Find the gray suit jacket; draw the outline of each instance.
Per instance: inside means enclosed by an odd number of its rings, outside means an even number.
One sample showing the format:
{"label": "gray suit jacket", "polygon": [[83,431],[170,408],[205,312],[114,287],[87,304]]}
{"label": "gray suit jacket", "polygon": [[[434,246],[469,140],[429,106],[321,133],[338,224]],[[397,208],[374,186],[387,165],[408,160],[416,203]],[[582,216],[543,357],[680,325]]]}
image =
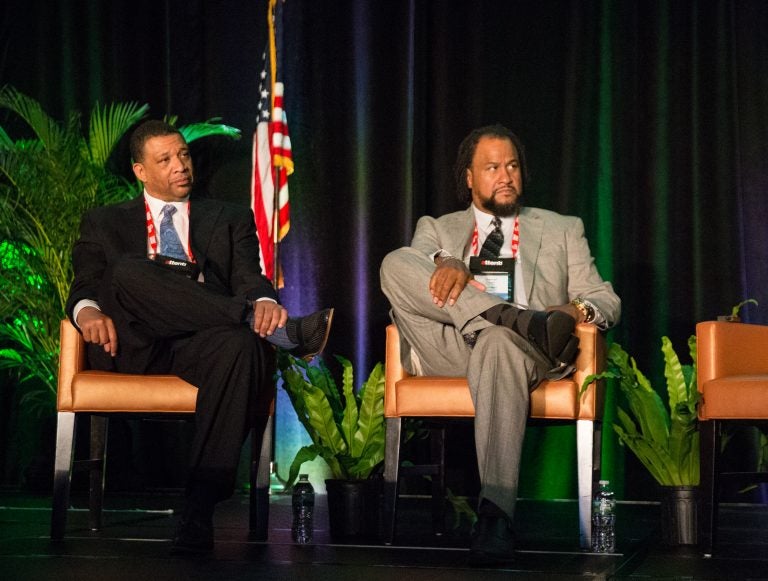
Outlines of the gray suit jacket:
{"label": "gray suit jacket", "polygon": [[[589,300],[598,309],[605,319],[605,327],[614,326],[620,319],[621,303],[610,283],[603,280],[597,270],[584,231],[583,221],[578,217],[566,216],[547,210],[523,207],[520,213],[520,254],[518,264],[522,269],[528,306],[534,309],[543,309],[549,306],[563,305],[577,297]],[[438,218],[422,217],[418,222],[411,246],[427,255],[443,250],[456,257],[468,258],[475,225],[474,215],[471,205],[467,210],[451,213]]]}

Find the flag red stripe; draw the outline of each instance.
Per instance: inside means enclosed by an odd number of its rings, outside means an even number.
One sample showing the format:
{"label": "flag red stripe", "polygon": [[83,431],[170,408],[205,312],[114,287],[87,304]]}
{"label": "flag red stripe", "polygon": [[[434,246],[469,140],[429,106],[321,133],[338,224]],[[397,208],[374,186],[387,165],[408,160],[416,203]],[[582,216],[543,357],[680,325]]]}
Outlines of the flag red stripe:
{"label": "flag red stripe", "polygon": [[272,281],[274,274],[274,246],[271,233],[274,195],[274,186],[269,148],[267,123],[259,123],[255,132],[253,145],[252,206],[258,238],[260,242],[262,270],[265,276]]}

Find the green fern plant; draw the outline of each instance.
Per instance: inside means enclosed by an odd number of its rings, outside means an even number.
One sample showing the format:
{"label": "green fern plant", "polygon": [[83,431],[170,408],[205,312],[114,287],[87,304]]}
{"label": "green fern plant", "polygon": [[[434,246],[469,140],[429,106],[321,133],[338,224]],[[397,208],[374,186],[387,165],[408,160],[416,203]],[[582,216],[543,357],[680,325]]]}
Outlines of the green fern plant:
{"label": "green fern plant", "polygon": [[608,371],[585,378],[583,389],[596,379],[611,378],[618,379],[619,386],[629,405],[629,413],[620,407],[617,411],[618,422],[613,427],[621,442],[632,451],[660,485],[667,486],[698,485],[700,475],[699,446],[699,434],[697,420],[697,406],[700,396],[696,384],[696,339],[693,335],[687,340],[692,364],[682,365],[669,339],[666,335],[662,340],[662,351],[665,363],[664,373],[667,384],[668,405],[664,404],[660,396],[637,366],[636,361],[617,343],[610,344],[607,355]]}
{"label": "green fern plant", "polygon": [[289,397],[300,421],[312,440],[312,444],[299,449],[290,467],[285,488],[290,488],[296,479],[302,464],[320,457],[325,461],[335,479],[367,479],[384,458],[385,440],[384,405],[384,369],[381,363],[376,364],[368,378],[356,393],[354,389],[353,367],[350,361],[340,356],[335,356],[342,366],[342,384],[340,390],[322,358],[316,358],[317,365],[311,365],[284,352],[278,351],[278,369],[283,380],[282,385]]}
{"label": "green fern plant", "polygon": [[[129,129],[146,115],[149,106],[131,102],[94,106],[89,117],[87,136],[82,135],[80,115],[72,112],[64,122],[57,122],[44,111],[40,103],[8,85],[0,89],[0,107],[14,113],[30,129],[32,137],[12,139],[4,128],[0,128],[0,369],[11,370],[25,388],[21,403],[36,407],[40,413],[52,412],[55,400],[59,345],[59,326],[72,278],[71,249],[77,237],[81,215],[90,208],[131,198],[140,192],[139,187],[109,170],[108,162],[118,143]],[[179,128],[190,140],[209,135],[226,135],[239,138],[239,130],[212,122]]]}
{"label": "green fern plant", "polygon": [[[754,299],[750,298],[742,301],[733,306],[731,310],[730,314],[722,318],[725,320],[739,322],[740,320],[740,313],[743,307],[749,304],[753,304],[758,307],[758,302]],[[720,320],[720,317],[717,319]]]}

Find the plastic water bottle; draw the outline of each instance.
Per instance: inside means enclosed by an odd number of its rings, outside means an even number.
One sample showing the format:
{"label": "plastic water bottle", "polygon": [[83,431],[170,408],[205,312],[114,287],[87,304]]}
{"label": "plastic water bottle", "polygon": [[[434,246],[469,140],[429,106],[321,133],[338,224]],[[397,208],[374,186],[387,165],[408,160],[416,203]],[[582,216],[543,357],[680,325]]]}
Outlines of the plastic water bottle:
{"label": "plastic water bottle", "polygon": [[315,495],[314,489],[308,479],[308,474],[300,474],[298,482],[294,485],[292,495],[292,509],[293,513],[292,532],[293,541],[300,544],[312,543],[313,531],[313,516]]}
{"label": "plastic water bottle", "polygon": [[592,505],[592,552],[607,553],[613,553],[615,549],[615,505],[616,503],[614,495],[607,480],[600,480],[598,490],[594,497]]}

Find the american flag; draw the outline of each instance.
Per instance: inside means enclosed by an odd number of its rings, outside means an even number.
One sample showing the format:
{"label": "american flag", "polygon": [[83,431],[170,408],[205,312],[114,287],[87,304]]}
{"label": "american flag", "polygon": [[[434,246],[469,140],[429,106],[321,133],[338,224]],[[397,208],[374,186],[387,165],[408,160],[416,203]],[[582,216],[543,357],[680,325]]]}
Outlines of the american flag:
{"label": "american flag", "polygon": [[[266,277],[274,281],[276,276],[282,284],[279,266],[274,263],[276,243],[283,239],[290,227],[289,210],[288,177],[294,169],[286,116],[284,109],[284,84],[279,81],[280,75],[279,59],[282,46],[282,17],[281,2],[270,0],[268,12],[269,32],[268,46],[263,56],[264,66],[260,76],[257,126],[253,138],[252,169],[252,207],[261,248],[262,270]],[[275,216],[275,202],[276,188],[278,204],[277,220]]]}

